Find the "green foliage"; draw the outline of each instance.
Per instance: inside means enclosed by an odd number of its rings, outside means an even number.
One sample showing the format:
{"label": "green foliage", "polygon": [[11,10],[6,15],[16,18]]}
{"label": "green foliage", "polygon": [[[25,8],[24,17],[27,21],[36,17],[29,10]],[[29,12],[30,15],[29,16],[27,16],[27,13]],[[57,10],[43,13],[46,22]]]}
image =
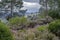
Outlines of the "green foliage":
{"label": "green foliage", "polygon": [[9,22],[11,26],[11,28],[16,29],[22,29],[27,27],[29,23],[27,20],[27,18],[23,17],[13,17],[15,18],[11,18],[9,21]]}
{"label": "green foliage", "polygon": [[13,18],[12,18],[8,21],[13,25],[21,25],[26,23],[27,19],[24,17],[15,17]]}
{"label": "green foliage", "polygon": [[52,10],[50,11],[49,11],[48,15],[52,17],[54,19],[60,19],[60,15],[58,11],[56,10]]}
{"label": "green foliage", "polygon": [[0,40],[14,40],[11,32],[9,28],[4,24],[0,22]]}
{"label": "green foliage", "polygon": [[55,21],[51,23],[50,22],[48,29],[51,30],[49,31],[54,33],[59,36],[60,36],[59,32],[60,34],[60,20],[57,20]]}
{"label": "green foliage", "polygon": [[36,29],[39,31],[43,31],[47,29],[47,26],[41,26]]}

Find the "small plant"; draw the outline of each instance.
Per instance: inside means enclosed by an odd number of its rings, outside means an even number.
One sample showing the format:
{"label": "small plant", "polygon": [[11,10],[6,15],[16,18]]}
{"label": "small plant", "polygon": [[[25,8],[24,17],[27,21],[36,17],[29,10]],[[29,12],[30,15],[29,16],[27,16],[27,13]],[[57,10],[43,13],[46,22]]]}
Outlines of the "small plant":
{"label": "small plant", "polygon": [[52,32],[58,36],[60,36],[60,20],[55,20],[57,21],[52,21],[54,22],[50,23],[48,28],[50,31],[51,32]]}
{"label": "small plant", "polygon": [[41,26],[36,29],[39,31],[43,31],[47,29],[47,26]]}
{"label": "small plant", "polygon": [[0,22],[0,40],[14,40],[11,32],[9,28],[4,24]]}

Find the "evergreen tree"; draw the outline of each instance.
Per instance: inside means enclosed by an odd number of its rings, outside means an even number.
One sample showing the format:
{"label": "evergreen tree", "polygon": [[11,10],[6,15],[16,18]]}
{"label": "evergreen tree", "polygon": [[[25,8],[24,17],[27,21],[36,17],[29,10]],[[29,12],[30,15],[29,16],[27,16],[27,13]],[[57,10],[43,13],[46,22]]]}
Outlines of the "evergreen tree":
{"label": "evergreen tree", "polygon": [[[0,4],[2,5],[4,9],[5,9],[7,10],[2,10],[5,11],[9,11],[7,9],[10,8],[11,8],[11,13],[13,17],[13,11],[14,7],[21,9],[19,8],[21,8],[23,3],[22,0],[1,0]],[[7,6],[8,6],[8,7],[7,8]]]}

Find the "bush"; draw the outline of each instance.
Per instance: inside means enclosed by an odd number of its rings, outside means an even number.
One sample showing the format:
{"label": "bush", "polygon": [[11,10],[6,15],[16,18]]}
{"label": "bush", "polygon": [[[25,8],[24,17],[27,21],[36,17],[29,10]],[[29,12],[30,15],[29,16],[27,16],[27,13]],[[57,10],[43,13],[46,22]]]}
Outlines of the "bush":
{"label": "bush", "polygon": [[11,32],[9,28],[4,24],[0,22],[0,40],[14,40]]}
{"label": "bush", "polygon": [[54,19],[60,19],[60,15],[58,11],[56,10],[50,10],[48,14],[48,15]]}
{"label": "bush", "polygon": [[[25,33],[23,30],[22,32],[20,31],[16,32],[18,33],[17,37],[18,36],[16,39],[23,40],[58,40],[60,39],[53,34],[49,32],[47,31],[49,30],[44,30],[43,32],[36,30],[36,28],[32,29],[25,30]],[[16,36],[15,36],[15,37],[16,37]]]}
{"label": "bush", "polygon": [[60,20],[57,20],[55,21],[51,23],[50,23],[48,28],[50,31],[51,32],[52,32],[58,36],[60,36]]}
{"label": "bush", "polygon": [[21,29],[27,26],[28,24],[28,22],[26,18],[24,17],[13,17],[15,18],[11,18],[9,21],[9,22],[13,27],[11,28],[17,29]]}
{"label": "bush", "polygon": [[37,28],[38,31],[42,31],[47,30],[47,26],[41,26]]}
{"label": "bush", "polygon": [[27,19],[23,17],[15,17],[13,18],[12,18],[9,20],[12,25],[17,25],[21,24],[26,23]]}
{"label": "bush", "polygon": [[34,28],[36,26],[36,22],[30,21],[28,25],[29,28]]}

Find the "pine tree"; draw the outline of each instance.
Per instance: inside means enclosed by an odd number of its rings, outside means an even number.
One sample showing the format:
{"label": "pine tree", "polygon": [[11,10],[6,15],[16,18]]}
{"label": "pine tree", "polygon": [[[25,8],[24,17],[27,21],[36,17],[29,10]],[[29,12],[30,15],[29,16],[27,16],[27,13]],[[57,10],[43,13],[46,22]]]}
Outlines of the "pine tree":
{"label": "pine tree", "polygon": [[[22,0],[1,0],[0,5],[1,3],[1,7],[2,9],[2,5],[5,10],[2,11],[9,11],[6,9],[11,8],[11,10],[10,10],[13,17],[13,11],[14,7],[18,8],[17,7],[20,9],[21,8],[23,3]],[[5,7],[8,6],[8,8]]]}

